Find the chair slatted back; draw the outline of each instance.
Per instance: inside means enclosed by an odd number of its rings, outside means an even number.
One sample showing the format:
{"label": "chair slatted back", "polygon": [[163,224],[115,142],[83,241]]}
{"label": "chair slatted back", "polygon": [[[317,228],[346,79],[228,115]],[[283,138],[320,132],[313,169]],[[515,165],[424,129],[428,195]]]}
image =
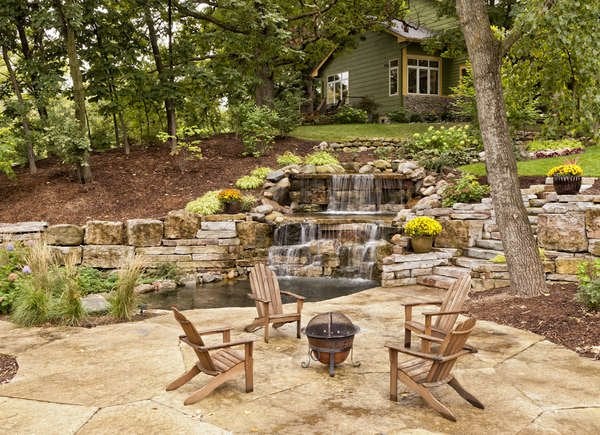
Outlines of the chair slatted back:
{"label": "chair slatted back", "polygon": [[258,298],[269,301],[269,313],[264,313],[263,305],[258,302],[256,304],[259,316],[262,317],[268,314],[281,314],[283,311],[279,284],[275,273],[268,268],[265,264],[259,263],[254,266],[249,275],[250,283],[253,295]]}
{"label": "chair slatted back", "polygon": [[[476,321],[474,318],[469,318],[455,327],[446,337],[440,347],[439,354],[441,356],[448,356],[457,353],[462,350],[470,334],[474,328]],[[432,365],[427,377],[426,382],[435,382],[442,381],[449,376],[452,369],[456,361],[457,357],[444,362],[434,362]]]}
{"label": "chair slatted back", "polygon": [[[184,332],[186,337],[193,345],[204,346],[204,343],[200,335],[192,323],[179,311],[174,307],[172,307],[175,318],[181,326]],[[209,371],[216,371],[216,370],[211,357],[208,351],[201,351],[195,348],[194,349],[199,361],[198,363],[201,369],[205,369]]]}
{"label": "chair slatted back", "polygon": [[[470,273],[465,273],[453,283],[447,291],[444,299],[440,308],[440,311],[453,311],[462,310],[471,287],[471,278]],[[437,316],[433,326],[444,331],[449,331],[456,321],[459,315],[451,315]]]}

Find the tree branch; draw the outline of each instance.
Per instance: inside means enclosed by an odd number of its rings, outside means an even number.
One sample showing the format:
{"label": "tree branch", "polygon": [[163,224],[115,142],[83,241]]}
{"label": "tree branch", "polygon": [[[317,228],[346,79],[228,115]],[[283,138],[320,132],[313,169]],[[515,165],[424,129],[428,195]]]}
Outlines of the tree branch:
{"label": "tree branch", "polygon": [[183,16],[187,16],[211,23],[223,29],[234,33],[248,35],[251,33],[246,30],[241,29],[223,22],[217,19],[211,15],[206,13],[192,10],[177,1],[173,1],[175,6]]}
{"label": "tree branch", "polygon": [[288,21],[295,21],[305,19],[303,18],[313,17],[317,15],[321,15],[327,13],[332,7],[336,5],[338,0],[334,0],[322,9],[314,10],[316,11],[306,12],[290,18],[289,17]]}
{"label": "tree branch", "polygon": [[[524,28],[520,25],[513,28],[502,42],[501,49],[501,54],[502,56],[506,55],[511,48],[525,33]],[[556,2],[556,0],[546,0],[541,7],[540,14],[543,15],[549,12]]]}

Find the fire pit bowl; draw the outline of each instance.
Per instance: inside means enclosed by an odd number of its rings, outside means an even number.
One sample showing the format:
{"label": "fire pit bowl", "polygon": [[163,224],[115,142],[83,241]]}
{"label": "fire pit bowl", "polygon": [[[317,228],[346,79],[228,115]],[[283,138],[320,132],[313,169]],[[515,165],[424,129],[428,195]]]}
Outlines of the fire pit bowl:
{"label": "fire pit bowl", "polygon": [[[308,361],[301,364],[304,368],[308,367],[311,360],[317,360],[326,365],[329,365],[329,372],[330,376],[334,376],[334,366],[343,363],[352,351],[354,335],[359,332],[360,328],[356,325],[346,316],[339,312],[327,312],[329,313],[320,314],[312,318],[302,332],[307,336],[309,347],[309,356]],[[353,366],[357,367],[361,363],[352,361]]]}

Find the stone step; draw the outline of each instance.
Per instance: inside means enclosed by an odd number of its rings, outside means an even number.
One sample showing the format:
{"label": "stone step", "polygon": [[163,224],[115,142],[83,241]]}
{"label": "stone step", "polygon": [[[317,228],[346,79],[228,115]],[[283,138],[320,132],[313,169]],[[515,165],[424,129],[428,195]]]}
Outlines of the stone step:
{"label": "stone step", "polygon": [[438,288],[444,289],[448,289],[457,279],[451,277],[432,274],[434,275],[426,275],[417,277],[417,284]]}
{"label": "stone step", "polygon": [[454,265],[462,267],[468,268],[475,272],[504,272],[508,271],[506,263],[494,263],[488,260],[468,257],[463,256],[452,259]]}
{"label": "stone step", "polygon": [[467,273],[470,273],[470,269],[462,267],[454,266],[438,266],[433,268],[433,274],[438,275],[454,278],[458,278]]}
{"label": "stone step", "polygon": [[463,255],[469,257],[480,259],[484,259],[488,260],[503,254],[503,252],[491,249],[475,248],[467,248],[463,251]]}
{"label": "stone step", "polygon": [[480,248],[489,249],[499,251],[503,251],[503,244],[501,240],[487,239],[480,239],[476,241],[476,246]]}

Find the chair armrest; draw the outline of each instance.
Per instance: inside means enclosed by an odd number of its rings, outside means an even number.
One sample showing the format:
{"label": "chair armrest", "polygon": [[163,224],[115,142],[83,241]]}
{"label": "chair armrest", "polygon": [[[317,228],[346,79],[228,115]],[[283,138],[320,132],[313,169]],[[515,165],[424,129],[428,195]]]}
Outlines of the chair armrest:
{"label": "chair armrest", "polygon": [[213,345],[201,346],[195,344],[190,342],[185,335],[179,338],[184,342],[189,345],[193,348],[200,351],[206,351],[213,350],[241,345],[245,345],[249,343],[252,343],[256,340],[250,339],[238,340],[234,341],[230,341]]}
{"label": "chair armrest", "polygon": [[465,349],[463,347],[463,349],[456,353],[449,355],[441,357],[440,356],[440,361],[443,362],[445,362],[451,360],[456,359],[461,356],[467,354],[472,353],[471,350]]}
{"label": "chair armrest", "polygon": [[449,311],[429,312],[423,312],[422,314],[426,316],[441,316],[446,315],[463,314],[467,314],[469,310],[455,310],[453,311]]}
{"label": "chair armrest", "polygon": [[221,326],[223,327],[218,327],[211,329],[199,331],[198,332],[199,335],[207,335],[220,333],[224,332],[229,331],[233,328],[232,327],[226,326]]}
{"label": "chair armrest", "polygon": [[413,302],[400,304],[406,307],[420,306],[425,305],[435,305],[440,306],[442,303],[442,301],[422,301],[418,302]]}
{"label": "chair armrest", "polygon": [[283,294],[293,297],[298,300],[305,300],[305,297],[301,296],[291,292],[287,291],[280,290],[280,293]]}
{"label": "chair armrest", "polygon": [[248,298],[249,297],[254,300],[260,302],[269,304],[272,301],[270,301],[256,297],[254,294],[248,294]]}
{"label": "chair armrest", "polygon": [[413,332],[414,335],[424,340],[432,342],[441,343],[445,340],[444,339],[416,332]]}
{"label": "chair armrest", "polygon": [[435,361],[440,361],[443,359],[437,355],[438,354],[421,352],[406,348],[403,345],[395,343],[386,343],[385,346],[392,350],[423,359]]}

